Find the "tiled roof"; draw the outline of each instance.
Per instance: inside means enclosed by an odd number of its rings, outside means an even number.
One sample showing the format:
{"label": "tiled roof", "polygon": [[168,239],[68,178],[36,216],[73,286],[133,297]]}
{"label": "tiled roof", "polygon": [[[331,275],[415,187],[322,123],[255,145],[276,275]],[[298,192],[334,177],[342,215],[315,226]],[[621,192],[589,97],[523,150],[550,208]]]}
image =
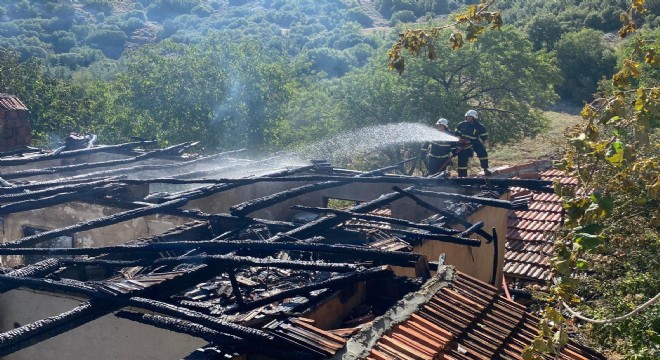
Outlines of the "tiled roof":
{"label": "tiled roof", "polygon": [[0,110],[29,110],[16,96],[7,94],[0,94]]}
{"label": "tiled roof", "polygon": [[[504,273],[507,277],[516,278],[540,282],[544,282],[550,279],[550,266],[549,257],[554,249],[552,234],[561,227],[562,211],[561,199],[555,194],[531,192],[525,189],[511,188],[512,198],[529,197],[529,209],[524,211],[513,211],[509,213]],[[564,172],[559,170],[547,170],[539,173],[540,178],[544,180],[553,180],[558,179],[562,184],[571,185],[578,184],[576,179],[566,176]]]}
{"label": "tiled roof", "polygon": [[[538,318],[527,312],[523,306],[498,295],[495,287],[458,272],[450,287],[443,287],[433,295],[429,301],[422,305],[406,320],[397,324],[382,336],[372,348],[366,360],[419,359],[521,359],[522,350],[533,341],[537,333]],[[562,351],[560,359],[605,359],[598,354],[571,342]]]}

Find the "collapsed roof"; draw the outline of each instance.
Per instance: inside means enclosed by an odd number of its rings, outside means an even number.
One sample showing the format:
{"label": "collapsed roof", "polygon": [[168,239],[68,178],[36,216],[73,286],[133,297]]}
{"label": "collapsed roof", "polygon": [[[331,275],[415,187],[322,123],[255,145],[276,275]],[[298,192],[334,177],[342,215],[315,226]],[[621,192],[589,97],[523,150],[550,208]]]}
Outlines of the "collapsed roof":
{"label": "collapsed roof", "polygon": [[[329,358],[344,353],[356,332],[367,329],[376,317],[386,315],[404,298],[428,288],[427,279],[452,272],[438,257],[430,258],[420,250],[425,243],[460,248],[472,262],[449,256],[446,262],[469,272],[475,263],[485,263],[481,249],[489,248],[488,262],[476,281],[463,272],[454,287],[465,292],[465,280],[490,300],[450,296],[460,309],[436,310],[444,314],[459,313],[459,318],[437,316],[452,336],[442,341],[418,337],[421,348],[398,348],[397,331],[409,325],[390,323],[388,337],[373,343],[364,356],[375,358],[432,358],[440,353],[457,358],[483,357],[485,348],[506,357],[531,340],[530,331],[535,321],[518,306],[497,296],[485,281],[500,284],[504,249],[494,225],[490,230],[484,220],[470,223],[470,216],[485,208],[503,209],[505,224],[507,210],[527,210],[527,202],[501,199],[511,186],[551,194],[551,181],[472,178],[423,178],[396,174],[409,160],[368,172],[337,169],[322,160],[306,164],[282,154],[263,160],[240,158],[242,150],[203,156],[185,154],[195,143],[183,143],[158,150],[152,141],[141,140],[130,143],[48,151],[29,149],[0,156],[0,208],[5,236],[0,252],[5,274],[0,276],[0,303],[4,295],[10,309],[21,309],[17,288],[48,294],[66,294],[77,301],[73,308],[23,323],[15,320],[13,329],[4,328],[0,338],[0,357],[39,353],[41,344],[56,341],[69,331],[110,316],[189,335],[207,342],[197,350],[183,347],[192,357],[217,358],[249,353],[284,359]],[[515,330],[522,326],[526,331],[503,330],[495,348],[472,344],[476,318],[491,324],[506,324],[513,315]],[[588,351],[572,345],[568,358]],[[435,302],[442,309],[451,303],[444,300]],[[425,305],[412,308],[423,316]],[[442,344],[430,354],[429,345]],[[321,314],[332,307],[333,316]],[[488,331],[479,335],[489,339]]]}

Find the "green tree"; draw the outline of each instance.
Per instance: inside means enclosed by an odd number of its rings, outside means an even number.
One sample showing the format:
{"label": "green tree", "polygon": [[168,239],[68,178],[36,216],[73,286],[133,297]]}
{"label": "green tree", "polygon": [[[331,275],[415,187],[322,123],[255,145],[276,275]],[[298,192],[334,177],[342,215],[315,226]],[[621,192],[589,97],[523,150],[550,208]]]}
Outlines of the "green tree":
{"label": "green tree", "polygon": [[[458,51],[451,50],[448,46],[438,45],[434,62],[419,58],[410,58],[408,68],[400,77],[394,73],[385,74],[366,68],[347,75],[346,80],[350,81],[339,101],[347,104],[346,117],[362,122],[379,123],[394,121],[428,121],[443,116],[457,123],[468,109],[473,108],[479,111],[491,134],[492,143],[504,143],[534,135],[544,128],[546,120],[537,109],[552,103],[557,99],[552,86],[560,81],[559,73],[551,57],[542,52],[533,52],[531,43],[524,33],[511,27],[507,27],[499,31],[486,32],[476,43],[470,43]],[[438,37],[445,40],[451,33],[445,32]],[[358,75],[359,80],[351,80]]]}
{"label": "green tree", "polygon": [[539,50],[543,49],[548,50],[552,50],[557,42],[561,38],[562,32],[562,28],[557,18],[551,15],[544,14],[533,17],[526,27],[527,33],[534,46],[534,50]]}
{"label": "green tree", "polygon": [[557,63],[562,72],[565,81],[557,89],[561,97],[579,104],[583,102],[592,100],[599,81],[613,74],[616,61],[613,51],[603,44],[603,33],[592,29],[584,29],[580,31],[565,33],[556,45]]}
{"label": "green tree", "polygon": [[0,48],[0,92],[18,96],[26,105],[30,109],[33,132],[37,138],[46,139],[53,135],[62,135],[67,132],[76,130],[78,100],[81,96],[80,89],[65,81],[57,79],[49,75],[44,65],[40,62],[33,60],[20,63],[18,54],[8,50]]}

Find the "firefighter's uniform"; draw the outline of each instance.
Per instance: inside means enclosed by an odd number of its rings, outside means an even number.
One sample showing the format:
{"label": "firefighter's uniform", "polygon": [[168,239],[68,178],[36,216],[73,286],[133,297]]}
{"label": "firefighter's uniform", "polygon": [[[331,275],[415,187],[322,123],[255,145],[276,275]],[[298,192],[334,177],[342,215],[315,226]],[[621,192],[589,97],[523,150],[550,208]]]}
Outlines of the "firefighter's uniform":
{"label": "firefighter's uniform", "polygon": [[[431,176],[443,172],[451,162],[451,158],[456,148],[456,142],[432,142],[434,141],[423,144],[422,151],[428,153],[428,175]],[[450,131],[445,131],[446,134],[455,135]]]}
{"label": "firefighter's uniform", "polygon": [[475,118],[472,123],[468,122],[467,120],[459,123],[454,134],[462,140],[459,146],[458,159],[458,167],[457,169],[459,177],[467,177],[468,163],[469,159],[473,157],[475,152],[479,158],[480,164],[486,174],[489,174],[488,167],[488,154],[483,143],[488,139],[488,133],[485,127]]}

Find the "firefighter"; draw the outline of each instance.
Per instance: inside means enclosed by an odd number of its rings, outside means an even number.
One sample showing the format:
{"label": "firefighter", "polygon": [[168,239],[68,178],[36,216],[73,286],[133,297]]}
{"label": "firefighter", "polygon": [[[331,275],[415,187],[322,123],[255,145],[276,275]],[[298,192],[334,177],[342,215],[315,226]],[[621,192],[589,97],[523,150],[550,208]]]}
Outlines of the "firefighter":
{"label": "firefighter", "polygon": [[[422,148],[424,155],[428,156],[428,177],[442,172],[446,170],[447,166],[451,164],[451,157],[456,148],[456,143],[444,141],[432,141],[424,144]],[[453,134],[448,127],[448,120],[444,118],[440,118],[436,123],[438,130],[444,134],[453,135]]]}
{"label": "firefighter", "polygon": [[485,144],[488,138],[488,132],[478,119],[478,113],[474,110],[468,110],[465,115],[465,121],[459,123],[455,131],[455,135],[459,138],[459,147],[457,151],[458,161],[458,177],[467,177],[467,172],[469,159],[476,153],[478,157],[485,176],[491,175],[488,165],[488,154],[485,147]]}

